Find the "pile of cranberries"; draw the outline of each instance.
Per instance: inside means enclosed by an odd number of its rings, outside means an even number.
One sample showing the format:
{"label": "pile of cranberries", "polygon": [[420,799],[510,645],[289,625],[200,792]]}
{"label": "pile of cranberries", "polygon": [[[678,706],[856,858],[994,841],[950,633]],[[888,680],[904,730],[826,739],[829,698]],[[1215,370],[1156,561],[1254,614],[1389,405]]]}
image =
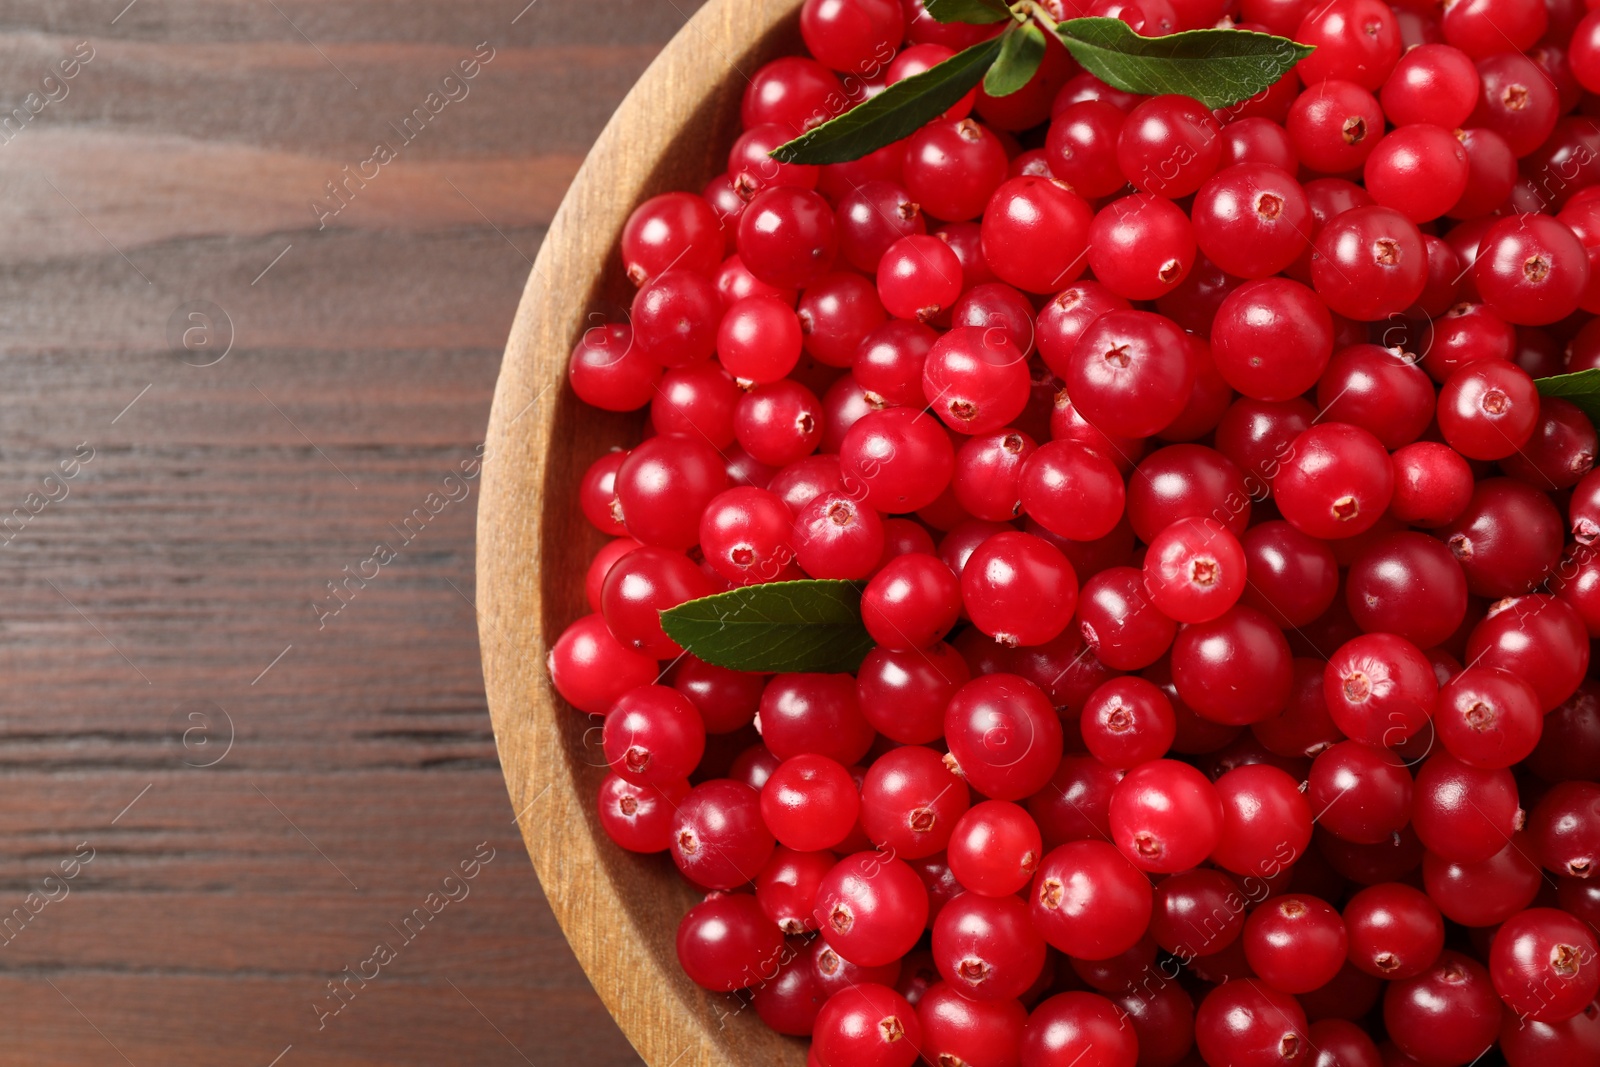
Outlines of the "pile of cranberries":
{"label": "pile of cranberries", "polygon": [[[676,947],[687,976],[783,1034],[808,1035],[817,1067],[1249,1067],[1457,1067],[1497,1049],[1512,1067],[1600,1066],[1600,685],[1589,679],[1591,640],[1600,635],[1600,479],[1595,428],[1574,403],[1540,397],[1533,379],[1600,365],[1600,120],[1600,17],[1578,0],[1107,0],[1054,15],[1112,14],[1148,36],[1221,23],[1290,36],[1317,49],[1274,87],[1220,112],[1182,96],[1135,97],[1082,72],[1056,42],[1025,89],[996,99],[977,89],[911,136],[851,163],[776,163],[771,149],[1001,28],[938,24],[913,0],[806,0],[799,21],[808,51],[751,70],[727,170],[699,192],[667,192],[637,207],[621,236],[621,260],[637,289],[627,320],[589,329],[570,357],[570,386],[590,406],[647,413],[642,442],[598,457],[581,483],[581,510],[608,537],[586,574],[590,613],[564,630],[548,658],[555,687],[578,711],[603,717],[599,823],[620,847],[669,857],[706,898],[683,916]],[[856,579],[873,648],[856,674],[734,672],[689,656],[661,629],[660,610],[737,586],[809,578]]]}

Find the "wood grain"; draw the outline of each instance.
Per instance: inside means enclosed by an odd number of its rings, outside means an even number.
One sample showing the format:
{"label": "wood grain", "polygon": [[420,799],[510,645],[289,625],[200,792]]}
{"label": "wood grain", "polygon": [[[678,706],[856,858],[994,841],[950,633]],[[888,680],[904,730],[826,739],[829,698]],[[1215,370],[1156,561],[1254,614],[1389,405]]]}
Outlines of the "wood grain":
{"label": "wood grain", "polygon": [[[481,488],[446,506],[321,629],[312,605],[402,523],[483,440],[493,384],[530,260],[588,146],[645,66],[697,6],[694,0],[539,0],[514,23],[526,0],[137,0],[0,2],[0,113],[18,105],[80,40],[96,49],[67,92],[0,145],[0,568],[6,600],[0,615],[0,990],[10,1017],[1,1062],[35,1065],[416,1065],[459,1064],[612,1067],[639,1062],[575,962],[524,857],[485,711],[475,619],[473,518]],[[452,104],[320,231],[309,201],[482,40],[497,49],[463,101]],[[497,850],[462,900],[448,904],[320,1030],[315,1007],[344,968],[362,964],[482,841]],[[221,307],[232,324],[232,350],[213,367],[169,342],[168,318],[195,299]],[[94,456],[66,483],[44,481],[82,443]],[[57,896],[19,926],[2,922],[33,893]],[[61,889],[60,866],[86,841],[95,856]],[[55,496],[31,515],[29,493]]]}
{"label": "wood grain", "polygon": [[669,188],[696,188],[719,170],[737,123],[743,71],[793,41],[796,0],[712,0],[658,58],[609,123],[557,213],[523,295],[496,390],[479,521],[479,594],[486,683],[501,758],[523,833],[557,917],[600,994],[646,1061],[657,1066],[804,1065],[805,1046],[772,1033],[734,1001],[696,988],[677,966],[673,942],[678,920],[697,897],[664,857],[636,857],[610,846],[596,824],[593,797],[603,774],[589,736],[590,722],[556,697],[543,670],[544,653],[563,627],[584,611],[582,586],[585,563],[600,539],[574,506],[576,484],[589,463],[605,449],[637,438],[638,417],[607,416],[582,406],[563,381],[566,357],[591,312],[624,301],[630,291],[613,250],[628,212],[641,198]]}

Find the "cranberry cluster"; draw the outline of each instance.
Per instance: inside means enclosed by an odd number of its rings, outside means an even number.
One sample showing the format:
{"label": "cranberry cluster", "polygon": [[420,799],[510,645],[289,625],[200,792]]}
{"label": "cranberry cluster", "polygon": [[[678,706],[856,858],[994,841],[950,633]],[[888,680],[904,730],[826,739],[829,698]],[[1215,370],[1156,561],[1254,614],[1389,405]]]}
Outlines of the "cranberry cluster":
{"label": "cranberry cluster", "polygon": [[[1600,1065],[1600,686],[1586,677],[1600,624],[1600,482],[1595,428],[1574,403],[1539,396],[1534,378],[1600,366],[1600,94],[1600,13],[1560,0],[1103,0],[1055,15],[1112,14],[1147,36],[1234,21],[1317,46],[1296,70],[1256,97],[1215,113],[1185,96],[1135,97],[1080,71],[1056,41],[1026,88],[998,99],[977,89],[911,136],[847,164],[777,163],[771,149],[1001,28],[936,23],[915,0],[805,0],[799,25],[811,55],[780,58],[751,73],[727,170],[703,190],[654,196],[627,221],[620,256],[637,290],[628,320],[588,331],[570,357],[570,385],[596,408],[649,411],[643,442],[598,458],[581,484],[582,512],[608,537],[586,574],[590,613],[563,632],[549,656],[555,688],[580,711],[604,716],[599,823],[621,847],[670,858],[708,896],[681,920],[677,951],[689,977],[785,1034],[810,1035],[817,1067],[1236,1067],[1456,1067],[1498,1046],[1512,1067]],[[660,610],[733,587],[809,577],[864,581],[862,621],[877,645],[855,674],[733,672],[689,656],[661,629]]]}

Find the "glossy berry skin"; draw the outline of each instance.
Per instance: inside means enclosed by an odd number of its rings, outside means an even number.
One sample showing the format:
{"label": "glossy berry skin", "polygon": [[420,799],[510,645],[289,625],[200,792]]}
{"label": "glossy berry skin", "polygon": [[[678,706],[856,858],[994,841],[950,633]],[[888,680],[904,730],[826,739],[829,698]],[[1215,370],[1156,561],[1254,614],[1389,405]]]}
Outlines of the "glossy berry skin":
{"label": "glossy berry skin", "polygon": [[1207,623],[1228,611],[1237,602],[1246,582],[1246,558],[1237,538],[1210,518],[1182,518],[1163,529],[1152,539],[1144,563],[1144,582],[1153,603],[1164,614],[1180,623]]}
{"label": "glossy berry skin", "polygon": [[689,911],[680,922],[676,939],[678,959],[691,980],[704,988],[718,992],[727,992],[756,985],[775,970],[784,950],[783,938],[777,927],[765,917],[753,895],[714,893]]}
{"label": "glossy berry skin", "polygon": [[1139,1062],[1140,1042],[1117,1006],[1105,998],[1089,992],[1073,991],[1058,994],[1039,1004],[1029,1017],[1021,1042],[1021,1062],[1029,1067],[1063,1067],[1075,1063],[1083,1067],[1132,1067]]}
{"label": "glossy berry skin", "polygon": [[1334,744],[1315,757],[1308,780],[1307,799],[1318,817],[1318,825],[1341,839],[1361,844],[1375,845],[1390,839],[1410,822],[1413,799],[1412,775],[1397,755],[1382,747],[1349,740]]}
{"label": "glossy berry skin", "polygon": [[1170,670],[1179,696],[1187,707],[1206,721],[1239,727],[1269,719],[1281,713],[1287,705],[1293,683],[1292,653],[1283,634],[1264,613],[1244,605],[1236,605],[1214,620],[1188,625],[1174,639]]}
{"label": "glossy berry skin", "polygon": [[1227,167],[1210,178],[1197,194],[1192,210],[1194,234],[1200,250],[1225,273],[1247,279],[1265,278],[1288,268],[1305,250],[1313,221],[1308,199],[1292,173],[1277,166],[1251,162]]}
{"label": "glossy berry skin", "polygon": [[962,601],[975,626],[1004,645],[1041,645],[1060,634],[1068,625],[1076,608],[1078,585],[1074,570],[1061,551],[1044,539],[1025,533],[1007,531],[988,538],[973,551],[961,573]]}
{"label": "glossy berry skin", "polygon": [[1382,86],[1379,97],[1386,115],[1394,125],[1403,126],[1413,123],[1436,123],[1448,130],[1462,126],[1473,111],[1478,99],[1479,79],[1471,57],[1457,48],[1444,43],[1428,43],[1411,48],[1400,57],[1390,77]]}
{"label": "glossy berry skin", "polygon": [[662,366],[646,354],[642,346],[634,344],[631,326],[623,323],[588,328],[573,349],[568,362],[568,379],[579,398],[592,406],[611,411],[633,411],[652,401],[662,374]]}
{"label": "glossy berry skin", "polygon": [[1440,428],[1447,443],[1468,459],[1489,460],[1502,459],[1515,454],[1530,440],[1539,420],[1540,399],[1532,378],[1518,366],[1496,360],[1486,360],[1462,367],[1453,373],[1440,391],[1437,414]]}
{"label": "glossy berry skin", "polygon": [[605,715],[621,694],[637,686],[651,684],[660,672],[657,660],[623,643],[613,635],[601,613],[581,617],[565,629],[549,652],[547,668],[558,693],[582,713]]}
{"label": "glossy berry skin", "polygon": [[923,234],[913,234],[899,238],[883,252],[876,266],[877,293],[884,308],[894,317],[926,323],[936,318],[954,304],[961,293],[963,279],[960,262],[948,244],[936,237]]}
{"label": "glossy berry skin", "polygon": [[705,747],[705,730],[698,711],[688,699],[676,689],[662,685],[649,685],[630,690],[620,696],[607,715],[602,734],[602,747],[608,764],[614,773],[638,785],[664,784],[686,779],[699,763]]}
{"label": "glossy berry skin", "polygon": [[944,429],[919,407],[896,407],[867,413],[849,428],[839,448],[841,488],[877,511],[900,515],[919,510],[934,502],[949,482],[955,463],[955,452]]}
{"label": "glossy berry skin", "polygon": [[1541,325],[1556,322],[1575,311],[1590,282],[1589,262],[1582,244],[1566,225],[1546,215],[1531,214],[1502,219],[1484,234],[1474,272],[1474,281],[1484,303],[1508,322],[1520,325]]}
{"label": "glossy berry skin", "polygon": [[1331,981],[1345,962],[1347,939],[1345,925],[1339,913],[1319,897],[1299,894],[1290,894],[1272,898],[1253,911],[1245,925],[1242,942],[1247,960],[1260,979],[1279,992],[1295,994],[1309,992]]}
{"label": "glossy berry skin", "polygon": [[872,572],[881,558],[884,544],[883,520],[871,508],[863,506],[845,494],[835,492],[817,497],[796,515],[792,538],[795,561],[812,578],[862,579]]}
{"label": "glossy berry skin", "polygon": [[1219,836],[1210,856],[1213,862],[1227,870],[1249,875],[1283,868],[1303,855],[1311,840],[1313,812],[1293,777],[1276,767],[1264,764],[1245,764],[1224,773],[1214,784],[1223,815]]}
{"label": "glossy berry skin", "polygon": [[1441,687],[1433,718],[1439,741],[1457,759],[1476,767],[1493,769],[1512,766],[1529,756],[1539,741],[1542,714],[1538,695],[1532,686],[1511,671],[1472,665]]}
{"label": "glossy berry skin", "polygon": [[1073,281],[1083,271],[1088,238],[1094,213],[1087,201],[1062,183],[1033,175],[1009,179],[996,189],[986,205],[981,223],[983,257],[999,279],[1026,292],[1043,294],[1056,292]]}
{"label": "glossy berry skin", "polygon": [[1495,988],[1508,1007],[1520,1017],[1543,1023],[1556,1023],[1576,1016],[1591,1004],[1600,988],[1600,946],[1587,922],[1557,908],[1532,908],[1509,919],[1496,933],[1489,954],[1489,972]]}
{"label": "glossy berry skin", "polygon": [[1337,597],[1339,582],[1338,562],[1325,542],[1305,534],[1286,522],[1275,520],[1251,527],[1240,541],[1246,560],[1248,581],[1240,599],[1241,603],[1265,613],[1273,623],[1285,629],[1303,626],[1321,617]]}
{"label": "glossy berry skin", "polygon": [[904,652],[926,647],[942,639],[958,619],[961,604],[959,582],[944,563],[935,556],[913,553],[896,557],[875,574],[863,593],[861,610],[863,623],[879,646]]}
{"label": "glossy berry skin", "polygon": [[623,646],[656,659],[677,657],[683,650],[661,628],[659,612],[713,593],[715,588],[699,567],[682,554],[665,549],[647,546],[635,550],[618,560],[608,573],[601,591],[602,613],[611,632]]}
{"label": "glossy berry skin", "polygon": [[1004,331],[968,326],[947,331],[931,347],[923,367],[923,390],[927,403],[945,425],[959,433],[973,435],[992,433],[1010,425],[1022,412],[1029,398],[1030,378],[1025,358]]}
{"label": "glossy berry skin", "polygon": [[707,563],[729,582],[739,585],[775,580],[786,575],[793,556],[788,544],[793,522],[788,507],[777,497],[767,491],[748,486],[740,486],[725,491],[711,500],[701,518],[699,544]]}
{"label": "glossy berry skin", "polygon": [[724,248],[720,224],[713,209],[704,198],[686,192],[667,192],[650,198],[633,210],[624,226],[620,244],[625,272],[634,285],[641,286],[670,267],[676,266],[707,276],[720,264]]}
{"label": "glossy berry skin", "polygon": [[819,886],[814,917],[828,945],[850,962],[867,968],[893,963],[911,949],[925,927],[928,910],[927,891],[913,869],[903,861],[874,852],[861,852],[842,859]]}
{"label": "glossy berry skin", "polygon": [[851,189],[837,204],[836,225],[841,256],[851,267],[870,274],[875,273],[885,252],[900,238],[926,232],[926,222],[920,209],[903,187],[891,181],[873,180]]}
{"label": "glossy berry skin", "polygon": [[1421,296],[1428,281],[1427,249],[1415,224],[1399,211],[1381,205],[1351,209],[1328,222],[1315,238],[1311,269],[1313,286],[1332,311],[1358,321],[1376,321],[1405,310]]}
{"label": "glossy berry skin", "polygon": [[966,514],[985,521],[1006,522],[1022,514],[1018,484],[1024,465],[1038,447],[1031,437],[1017,430],[1003,430],[995,433],[968,438],[957,451],[955,470],[949,488]]}
{"label": "glossy berry skin", "polygon": [[993,1063],[997,1067],[1020,1067],[1019,1047],[1028,1017],[1028,1011],[1017,1001],[975,1001],[969,999],[944,982],[937,982],[922,994],[915,1005],[923,1033],[921,1048],[926,1058],[932,1062],[965,1063]]}
{"label": "glossy berry skin", "polygon": [[1595,456],[1600,452],[1600,436],[1586,416],[1570,402],[1554,397],[1540,398],[1538,422],[1530,439],[1518,452],[1503,459],[1501,468],[1508,474],[1541,489],[1564,489],[1572,487],[1593,469]]}
{"label": "glossy berry skin", "polygon": [[1499,852],[1522,821],[1515,781],[1506,769],[1484,769],[1466,765],[1447,752],[1434,752],[1417,772],[1412,826],[1426,848],[1442,858],[1465,863],[1482,862]]}
{"label": "glossy berry skin", "polygon": [[1429,853],[1424,855],[1422,867],[1423,882],[1429,896],[1447,919],[1468,927],[1488,927],[1498,925],[1531,904],[1544,884],[1539,867],[1527,855],[1532,845],[1519,833],[1499,851],[1487,860],[1476,862],[1449,861]]}
{"label": "glossy berry skin", "polygon": [[970,678],[970,671],[962,657],[950,645],[938,644],[930,648],[902,653],[879,648],[869,652],[858,673],[857,686],[860,709],[870,725],[885,737],[903,744],[925,744],[942,736],[944,710],[954,692]]}
{"label": "glossy berry skin", "polygon": [[1103,840],[1080,840],[1061,845],[1046,854],[1030,889],[1030,912],[1035,925],[1052,946],[1076,959],[1099,960],[1119,955],[1139,941],[1149,923],[1152,906],[1152,890],[1146,875]]}
{"label": "glossy berry skin", "polygon": [[1165,756],[1176,735],[1176,718],[1170,701],[1158,687],[1143,678],[1123,676],[1104,683],[1091,694],[1081,714],[1080,725],[1085,747],[1101,762],[1114,767],[1133,767]]}
{"label": "glossy berry skin", "polygon": [[778,381],[792,371],[801,354],[802,338],[799,321],[792,307],[780,297],[758,293],[740,300],[727,309],[718,330],[717,353],[720,364],[736,377],[759,383]]}
{"label": "glossy berry skin", "polygon": [[874,734],[861,715],[854,683],[848,674],[787,673],[772,676],[761,696],[757,724],[764,744],[779,761],[808,753],[825,755],[846,766],[852,765],[868,751]]}
{"label": "glossy berry skin", "polygon": [[1011,802],[988,800],[975,805],[959,818],[947,847],[947,861],[952,874],[970,893],[994,897],[1016,894],[1030,882],[1043,854],[1040,829],[1023,807]]}
{"label": "glossy berry skin", "polygon": [[601,456],[588,467],[579,485],[579,503],[585,518],[597,529],[609,536],[623,536],[627,532],[622,520],[621,508],[615,497],[615,475],[628,454],[624,450],[616,449]]}
{"label": "glossy berry skin", "polygon": [[[815,930],[813,911],[817,887],[836,862],[836,857],[829,851],[800,852],[779,846],[755,881],[756,898],[767,918],[789,936],[800,936]],[[793,952],[786,954],[784,964],[799,958]]]}
{"label": "glossy berry skin", "polygon": [[676,435],[700,441],[720,451],[726,450],[735,438],[736,413],[742,394],[733,377],[712,360],[668,370],[656,384],[649,408],[650,423],[658,435]]}
{"label": "glossy berry skin", "polygon": [[856,73],[858,77],[872,60],[886,64],[905,35],[905,13],[895,0],[807,0],[800,12],[800,29],[807,51],[820,62],[836,71]]}
{"label": "glossy berry skin", "polygon": [[761,790],[761,809],[763,821],[781,845],[802,853],[831,848],[841,843],[855,827],[860,808],[860,794],[846,767],[829,757],[815,754],[798,754],[781,763],[768,778]]}
{"label": "glossy berry skin", "polygon": [[1023,464],[1018,481],[1018,499],[1024,512],[1053,534],[1074,541],[1095,541],[1110,534],[1122,517],[1126,495],[1123,479],[1112,459],[1097,450],[1069,440],[1053,440],[1038,448]]}
{"label": "glossy berry skin", "polygon": [[601,785],[597,801],[599,820],[609,839],[621,847],[636,852],[653,854],[670,848],[672,814],[690,790],[687,780],[643,786],[633,784],[615,774],[609,774]]}
{"label": "glossy berry skin", "polygon": [[1443,643],[1463,624],[1468,604],[1467,580],[1445,542],[1418,532],[1404,531],[1379,538],[1362,551],[1351,564],[1346,581],[1346,602],[1356,623],[1367,633],[1388,632],[1406,639],[1422,649]]}
{"label": "glossy berry skin", "polygon": [[814,191],[790,186],[771,186],[757,193],[739,217],[738,252],[746,268],[761,282],[784,289],[801,289],[821,277],[831,265],[838,245],[833,212],[825,199]]}
{"label": "glossy berry skin", "polygon": [[1305,1013],[1293,996],[1275,990],[1261,982],[1246,978],[1227,982],[1210,990],[1201,1002],[1195,1016],[1195,1039],[1201,1056],[1207,1064],[1227,1064],[1231,1067],[1285,1067],[1313,1063],[1316,1054],[1310,1044]]}
{"label": "glossy berry skin", "polygon": [[1099,317],[1081,333],[1065,368],[1065,384],[1078,411],[1090,423],[1106,433],[1138,439],[1156,434],[1180,415],[1193,386],[1195,372],[1183,333],[1169,318],[1143,311],[1111,311]]}
{"label": "glossy berry skin", "polygon": [[727,475],[720,455],[701,440],[679,435],[661,435],[643,442],[628,453],[618,470],[615,485],[616,497],[630,536],[647,545],[685,550],[698,542],[700,516],[713,498],[727,487]]}
{"label": "glossy berry skin", "polygon": [[1284,123],[1297,155],[1304,166],[1321,174],[1343,174],[1361,167],[1384,132],[1383,113],[1377,99],[1358,84],[1338,79],[1329,79],[1302,93],[1296,98]]}
{"label": "glossy berry skin", "polygon": [[1308,287],[1286,278],[1266,278],[1241,285],[1224,299],[1212,328],[1212,354],[1219,372],[1230,386],[1247,396],[1266,401],[1288,401],[1312,388],[1325,369],[1334,347],[1333,321],[1322,301]]}
{"label": "glossy berry skin", "polygon": [[992,799],[1017,801],[1028,797],[1046,785],[1060,760],[1063,744],[1061,724],[1049,700],[1039,688],[1019,675],[995,673],[973,679],[956,692],[945,712],[945,738],[950,749],[947,764],[981,794]]}
{"label": "glossy berry skin", "polygon": [[1414,977],[1391,983],[1384,993],[1383,1017],[1388,1034],[1400,1049],[1424,1067],[1440,1067],[1471,1063],[1490,1047],[1500,1031],[1501,1006],[1486,970],[1473,959],[1453,951],[1445,951],[1429,969]]}
{"label": "glossy berry skin", "polygon": [[1534,848],[1533,855],[1546,869],[1568,877],[1591,879],[1600,865],[1600,783],[1574,781],[1557,784],[1540,800],[1529,820],[1528,833]]}
{"label": "glossy berry skin", "polygon": [[1445,924],[1439,910],[1426,894],[1410,885],[1399,883],[1383,883],[1365,888],[1352,896],[1345,906],[1343,917],[1348,937],[1348,956],[1352,964],[1375,977],[1396,981],[1414,977],[1431,967],[1443,949],[1445,941]]}
{"label": "glossy berry skin", "polygon": [[1161,948],[1177,955],[1192,958],[1212,955],[1232,945],[1241,933],[1246,919],[1246,902],[1233,879],[1215,868],[1201,867],[1164,878],[1155,888],[1150,934]]}
{"label": "glossy berry skin", "polygon": [[969,793],[933,749],[917,746],[902,746],[880,756],[867,771],[861,790],[861,823],[869,838],[885,853],[918,860],[944,850],[958,820],[969,807]]}
{"label": "glossy berry skin", "polygon": [[1078,281],[1058,293],[1039,311],[1035,326],[1039,355],[1054,374],[1064,378],[1067,366],[1078,339],[1094,320],[1107,311],[1131,309],[1131,304],[1097,281]]}
{"label": "glossy berry skin", "polygon": [[759,793],[747,785],[727,779],[717,779],[695,786],[679,806],[672,821],[671,855],[679,870],[695,884],[715,889],[732,889],[754,880],[771,855],[776,842],[761,819]]}
{"label": "glossy berry skin", "polygon": [[1027,902],[1014,895],[984,897],[974,893],[963,893],[945,906],[933,923],[932,953],[943,979],[965,996],[978,1001],[1002,1001],[1015,999],[1028,991],[1045,963],[1046,943],[1030,922]]}
{"label": "glossy berry skin", "polygon": [[1294,35],[1296,41],[1314,46],[1316,50],[1295,68],[1307,86],[1312,87],[1329,78],[1348,79],[1374,92],[1385,83],[1401,54],[1400,33],[1389,5],[1377,0],[1334,0],[1328,3],[1316,5],[1304,17]]}
{"label": "glossy berry skin", "polygon": [[1119,133],[1116,152],[1119,167],[1130,182],[1141,191],[1174,200],[1193,194],[1220,166],[1222,147],[1215,118],[1193,99],[1173,94],[1148,98],[1131,111]]}
{"label": "glossy berry skin", "polygon": [[1439,685],[1431,663],[1415,644],[1393,634],[1381,632],[1359,636],[1340,647],[1330,661],[1325,676],[1325,692],[1331,717],[1348,738],[1382,748],[1396,745],[1420,731],[1429,719]]}
{"label": "glossy berry skin", "polygon": [[864,983],[840,990],[824,1004],[816,1020],[812,1053],[819,1067],[909,1067],[916,1062],[923,1035],[915,1011],[905,998],[887,986]]}
{"label": "glossy berry skin", "polygon": [[1450,211],[1466,190],[1469,178],[1468,156],[1462,144],[1448,128],[1426,122],[1401,127],[1383,138],[1364,163],[1365,188],[1379,204],[1396,210],[1416,224],[1431,221]]}
{"label": "glossy berry skin", "polygon": [[1374,435],[1349,424],[1328,422],[1311,427],[1294,440],[1273,485],[1274,496],[1285,519],[1306,534],[1325,539],[1349,537],[1369,530],[1382,516],[1393,495],[1393,473],[1387,452]]}
{"label": "glossy berry skin", "polygon": [[1534,689],[1541,712],[1552,711],[1576,691],[1585,674],[1589,660],[1586,630],[1580,617],[1568,602],[1542,593],[1495,602],[1486,618],[1468,635],[1467,658],[1478,666],[1502,668],[1518,675]]}
{"label": "glossy berry skin", "polygon": [[1417,440],[1428,427],[1435,409],[1435,389],[1413,354],[1397,348],[1384,348],[1374,344],[1360,344],[1341,349],[1334,355],[1316,388],[1321,420],[1348,423],[1369,431],[1389,449],[1398,449]]}
{"label": "glossy berry skin", "polygon": [[983,212],[990,197],[1006,177],[1007,158],[1005,149],[994,132],[971,118],[959,120],[935,119],[906,140],[904,184],[914,200],[932,217],[952,222],[973,219]]}
{"label": "glossy berry skin", "polygon": [[1493,478],[1477,482],[1466,509],[1438,531],[1463,567],[1471,594],[1494,599],[1521,595],[1540,584],[1560,559],[1563,526],[1559,512],[1545,494],[1517,480]]}
{"label": "glossy berry skin", "polygon": [[1551,1024],[1520,1020],[1509,1013],[1502,1025],[1500,1047],[1511,1067],[1582,1067],[1600,1057],[1600,1005],[1591,1004],[1580,1013],[1563,1022]]}
{"label": "glossy berry skin", "polygon": [[1096,279],[1116,293],[1130,300],[1154,300],[1172,291],[1186,277],[1196,258],[1195,234],[1188,215],[1169,200],[1144,192],[1113,201],[1097,213],[1089,229],[1086,250],[1088,264]]}
{"label": "glossy berry skin", "polygon": [[1142,571],[1129,567],[1112,567],[1098,573],[1085,582],[1079,596],[1078,621],[1082,638],[1102,664],[1115,670],[1137,670],[1152,664],[1169,648],[1177,628],[1172,619],[1156,608],[1146,589]]}
{"label": "glossy berry skin", "polygon": [[1214,786],[1197,769],[1178,761],[1163,759],[1142,764],[1130,770],[1112,794],[1110,814],[1113,839],[1124,856],[1142,870],[1163,873],[1172,873],[1194,867],[1211,853],[1221,832],[1223,811]]}
{"label": "glossy berry skin", "polygon": [[1125,120],[1125,113],[1113,104],[1096,100],[1072,104],[1053,117],[1046,139],[1046,149],[1052,174],[1071,185],[1082,197],[1097,198],[1107,196],[1123,188],[1127,182],[1116,162],[1115,145]]}

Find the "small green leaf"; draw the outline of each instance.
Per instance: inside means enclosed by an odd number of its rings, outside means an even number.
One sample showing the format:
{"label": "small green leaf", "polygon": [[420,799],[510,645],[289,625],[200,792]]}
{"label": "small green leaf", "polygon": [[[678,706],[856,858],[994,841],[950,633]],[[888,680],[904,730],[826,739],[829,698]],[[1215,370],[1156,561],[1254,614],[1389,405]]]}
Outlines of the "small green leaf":
{"label": "small green leaf", "polygon": [[1314,49],[1280,37],[1234,29],[1197,29],[1161,37],[1141,37],[1118,18],[1076,18],[1058,24],[1055,30],[1065,46],[1085,69],[1117,89],[1148,95],[1173,94],[1188,95],[1214,110],[1248,98],[1271,86]]}
{"label": "small green leaf", "polygon": [[1012,17],[1008,8],[997,0],[923,0],[923,5],[931,17],[942,23],[992,24]]}
{"label": "small green leaf", "polygon": [[1537,379],[1535,383],[1540,396],[1564,399],[1578,406],[1593,424],[1600,428],[1600,369],[1589,369],[1573,373]]}
{"label": "small green leaf", "polygon": [[1006,96],[1019,90],[1034,76],[1045,54],[1046,41],[1044,33],[1036,23],[1010,27],[1001,37],[1002,45],[998,58],[985,75],[983,81],[985,92],[994,97]]}
{"label": "small green leaf", "polygon": [[857,583],[840,580],[798,580],[747,586],[682,604],[661,612],[662,630],[688,652],[711,664],[735,670],[759,672],[854,672],[873,645],[860,616],[861,589]]}
{"label": "small green leaf", "polygon": [[893,84],[873,98],[770,152],[779,162],[817,165],[851,161],[906,137],[959,101],[963,95],[980,81],[1001,50],[1001,36],[978,43],[923,72]]}

